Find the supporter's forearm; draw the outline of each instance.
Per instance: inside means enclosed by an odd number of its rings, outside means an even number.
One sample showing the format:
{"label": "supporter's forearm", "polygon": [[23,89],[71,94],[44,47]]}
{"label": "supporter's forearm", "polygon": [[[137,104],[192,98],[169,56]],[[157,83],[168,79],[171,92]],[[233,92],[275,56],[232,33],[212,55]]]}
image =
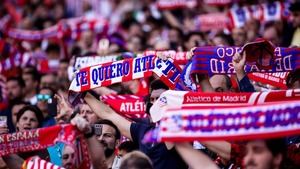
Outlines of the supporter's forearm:
{"label": "supporter's forearm", "polygon": [[121,134],[130,139],[132,139],[131,136],[130,130],[131,122],[126,119],[117,113],[107,105],[104,103],[98,100],[93,96],[89,93],[87,93],[87,94],[84,99],[85,99],[86,102],[90,107],[97,115],[99,117],[102,119],[106,119],[111,121],[117,126],[121,133]]}
{"label": "supporter's forearm", "polygon": [[106,169],[109,167],[107,167],[105,159],[103,146],[99,143],[95,136],[92,137],[87,139],[89,152],[93,166],[94,169]]}
{"label": "supporter's forearm", "polygon": [[216,153],[221,157],[226,160],[230,160],[231,146],[232,145],[228,142],[224,141],[204,141],[206,142],[201,142],[201,144],[202,144],[207,148]]}
{"label": "supporter's forearm", "polygon": [[236,74],[238,81],[240,81],[244,78],[246,74],[244,70],[245,69],[240,69],[242,70],[236,70]]}
{"label": "supporter's forearm", "polygon": [[24,159],[23,159],[17,155],[15,154],[10,154],[6,156],[4,156],[2,157],[4,161],[5,162],[9,169],[18,169],[22,168],[22,165],[24,161]]}
{"label": "supporter's forearm", "polygon": [[103,119],[109,119],[110,115],[115,113],[109,106],[102,102],[98,100],[93,96],[89,93],[88,92],[84,99],[91,108],[97,115],[98,116]]}
{"label": "supporter's forearm", "polygon": [[203,168],[204,165],[206,169],[216,169],[218,168],[216,164],[207,156],[201,152],[197,150],[193,149],[192,145],[191,145],[188,143],[176,143],[175,146],[177,151],[187,164],[193,169]]}

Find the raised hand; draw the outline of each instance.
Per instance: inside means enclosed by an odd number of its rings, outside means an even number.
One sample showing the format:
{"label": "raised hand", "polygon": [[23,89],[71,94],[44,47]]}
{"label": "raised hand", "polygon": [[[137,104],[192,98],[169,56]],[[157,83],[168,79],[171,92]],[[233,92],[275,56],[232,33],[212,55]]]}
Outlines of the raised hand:
{"label": "raised hand", "polygon": [[92,129],[90,125],[87,120],[86,120],[83,118],[79,116],[77,116],[71,120],[71,124],[77,127],[79,131],[83,132],[85,134],[91,132]]}
{"label": "raised hand", "polygon": [[245,67],[246,59],[246,50],[242,55],[237,52],[233,57],[232,60],[233,65],[236,72],[237,77],[239,81],[245,76],[244,65]]}
{"label": "raised hand", "polygon": [[67,123],[70,119],[71,116],[73,112],[73,110],[64,97],[62,93],[58,93],[56,94],[55,94],[54,98],[57,99],[57,116],[55,117],[58,124],[60,124]]}

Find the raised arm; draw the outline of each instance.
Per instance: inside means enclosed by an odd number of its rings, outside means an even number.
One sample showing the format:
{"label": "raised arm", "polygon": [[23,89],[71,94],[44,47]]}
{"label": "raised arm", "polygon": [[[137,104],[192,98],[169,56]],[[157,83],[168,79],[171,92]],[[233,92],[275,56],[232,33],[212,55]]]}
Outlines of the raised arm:
{"label": "raised arm", "polygon": [[218,167],[208,156],[197,150],[193,149],[192,145],[191,145],[188,143],[177,143],[176,142],[175,147],[177,151],[187,164],[193,169],[204,169],[202,168],[209,169],[218,169]]}
{"label": "raised arm", "polygon": [[118,114],[112,109],[109,106],[97,99],[89,93],[88,92],[84,98],[84,99],[86,102],[95,113],[102,119],[107,119],[111,121],[117,126],[121,133],[123,135],[132,140],[131,133],[130,135],[130,130],[131,122],[125,118]]}
{"label": "raised arm", "polygon": [[226,160],[230,160],[231,156],[230,158],[231,150],[231,144],[229,142],[225,141],[205,141],[200,143],[205,146],[205,147],[209,149],[215,153],[216,153],[221,157]]}
{"label": "raised arm", "polygon": [[244,70],[244,68],[246,60],[246,52],[245,52],[241,55],[238,53],[237,53],[233,56],[232,61],[234,68],[236,72],[236,75],[239,81],[241,81],[243,79],[246,74]]}
{"label": "raised arm", "polygon": [[108,168],[105,160],[104,150],[103,147],[97,139],[93,132],[93,130],[92,128],[86,120],[81,117],[78,116],[71,120],[71,123],[77,127],[81,132],[85,134],[85,138],[87,142],[88,146],[89,153],[91,157],[91,159],[93,166],[94,169],[106,169]]}
{"label": "raised arm", "polygon": [[236,72],[237,80],[238,78],[239,87],[241,92],[255,92],[255,90],[248,77],[245,72],[244,68],[246,61],[246,52],[245,52],[241,55],[238,53],[236,53],[233,57],[232,62]]}

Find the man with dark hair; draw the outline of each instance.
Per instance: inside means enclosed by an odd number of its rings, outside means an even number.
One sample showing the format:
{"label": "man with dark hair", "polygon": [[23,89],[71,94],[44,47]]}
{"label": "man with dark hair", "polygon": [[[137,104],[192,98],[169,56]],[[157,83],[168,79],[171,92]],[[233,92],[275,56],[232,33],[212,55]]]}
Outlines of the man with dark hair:
{"label": "man with dark hair", "polygon": [[286,148],[285,141],[284,139],[271,139],[267,140],[255,140],[247,142],[245,148],[245,155],[243,159],[244,167],[247,169],[281,169],[282,167],[286,152]]}
{"label": "man with dark hair", "polygon": [[6,83],[8,96],[8,101],[11,102],[17,100],[22,100],[23,96],[23,89],[25,86],[25,84],[22,78],[18,77],[10,77],[12,78],[8,78]]}
{"label": "man with dark hair", "polygon": [[[11,117],[13,126],[16,127],[16,118],[17,114],[19,111],[20,110],[27,105],[30,105],[30,103],[22,101],[16,101],[12,103],[11,106]],[[13,131],[15,131],[14,128]]]}
{"label": "man with dark hair", "polygon": [[161,94],[162,93],[167,90],[169,89],[168,86],[165,85],[162,81],[158,80],[154,80],[150,85],[150,101],[152,104],[158,99]]}
{"label": "man with dark hair", "polygon": [[29,102],[33,105],[35,105],[37,103],[37,99],[36,96],[39,85],[40,77],[39,73],[36,68],[32,66],[29,66],[24,68],[22,73],[22,77],[25,83],[25,87],[23,93],[24,91],[24,100]]}
{"label": "man with dark hair", "polygon": [[[160,143],[146,144],[142,142],[143,139],[146,133],[155,127],[154,125],[148,124],[135,123],[130,121],[118,114],[112,109],[108,106],[102,102],[96,99],[91,93],[87,93],[84,97],[84,99],[94,112],[96,112],[98,116],[102,119],[107,119],[113,122],[118,128],[122,134],[131,140],[138,145],[140,151],[144,153],[149,156],[153,163],[154,168],[159,169],[184,169],[188,167],[186,165],[177,153],[175,149],[173,144],[169,143]],[[155,101],[160,95],[160,94],[168,89],[161,81],[156,80],[151,83],[150,94],[150,98],[152,97],[151,101]]]}
{"label": "man with dark hair", "polygon": [[68,88],[70,84],[69,80],[68,73],[69,60],[67,59],[64,59],[60,60],[57,72],[57,81],[59,82],[60,86],[65,87],[63,88]]}
{"label": "man with dark hair", "polygon": [[48,87],[50,87],[54,89],[57,89],[58,82],[59,82],[61,81],[57,81],[57,75],[53,73],[46,73],[48,74],[43,74],[40,79],[40,81],[39,88]]}
{"label": "man with dark hair", "polygon": [[184,38],[184,44],[185,50],[189,50],[194,47],[205,46],[205,40],[204,35],[200,32],[191,32],[187,34]]}
{"label": "man with dark hair", "polygon": [[121,157],[125,156],[124,155],[129,153],[137,149],[136,145],[131,141],[125,141],[121,143],[118,148],[118,155]]}
{"label": "man with dark hair", "polygon": [[[116,125],[114,125],[111,121],[107,120],[104,119],[99,121],[94,125],[95,129],[95,134],[99,142],[103,145],[105,158],[106,158],[106,163],[108,166],[108,168],[114,169],[118,169],[120,165],[121,161],[121,158],[114,153],[118,146],[119,146],[121,135]],[[101,127],[98,126],[101,125]]]}
{"label": "man with dark hair", "polygon": [[47,56],[50,60],[55,59],[59,59],[60,57],[60,46],[57,44],[51,43],[53,44],[49,44],[46,50]]}
{"label": "man with dark hair", "polygon": [[8,105],[8,107],[7,107],[3,110],[0,111],[0,116],[5,116],[6,118],[7,129],[10,133],[15,132],[15,124],[13,124],[12,115],[12,106],[14,103],[22,101],[23,97],[23,89],[25,85],[23,79],[20,77],[11,77],[6,80],[6,90],[5,88],[3,89],[7,91]]}

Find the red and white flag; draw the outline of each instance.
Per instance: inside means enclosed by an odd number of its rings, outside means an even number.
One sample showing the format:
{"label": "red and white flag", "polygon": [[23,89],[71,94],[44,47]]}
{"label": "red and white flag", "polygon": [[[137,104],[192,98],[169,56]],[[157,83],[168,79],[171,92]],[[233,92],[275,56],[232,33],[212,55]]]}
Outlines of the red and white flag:
{"label": "red and white flag", "polygon": [[248,7],[244,7],[240,8],[239,7],[237,8],[232,8],[229,12],[229,14],[228,14],[231,19],[232,26],[235,28],[237,27],[238,28],[244,26],[247,21],[251,19],[251,13]]}
{"label": "red and white flag", "polygon": [[213,29],[214,30],[223,30],[223,29],[228,27],[230,21],[226,15],[227,14],[221,13],[208,13],[210,14],[205,14],[197,16],[195,19],[195,23],[196,27],[202,31],[208,31]]}
{"label": "red and white flag", "polygon": [[278,1],[272,3],[268,3],[262,4],[263,14],[263,21],[265,22],[278,20],[282,19],[282,16],[284,12],[284,4]]}

